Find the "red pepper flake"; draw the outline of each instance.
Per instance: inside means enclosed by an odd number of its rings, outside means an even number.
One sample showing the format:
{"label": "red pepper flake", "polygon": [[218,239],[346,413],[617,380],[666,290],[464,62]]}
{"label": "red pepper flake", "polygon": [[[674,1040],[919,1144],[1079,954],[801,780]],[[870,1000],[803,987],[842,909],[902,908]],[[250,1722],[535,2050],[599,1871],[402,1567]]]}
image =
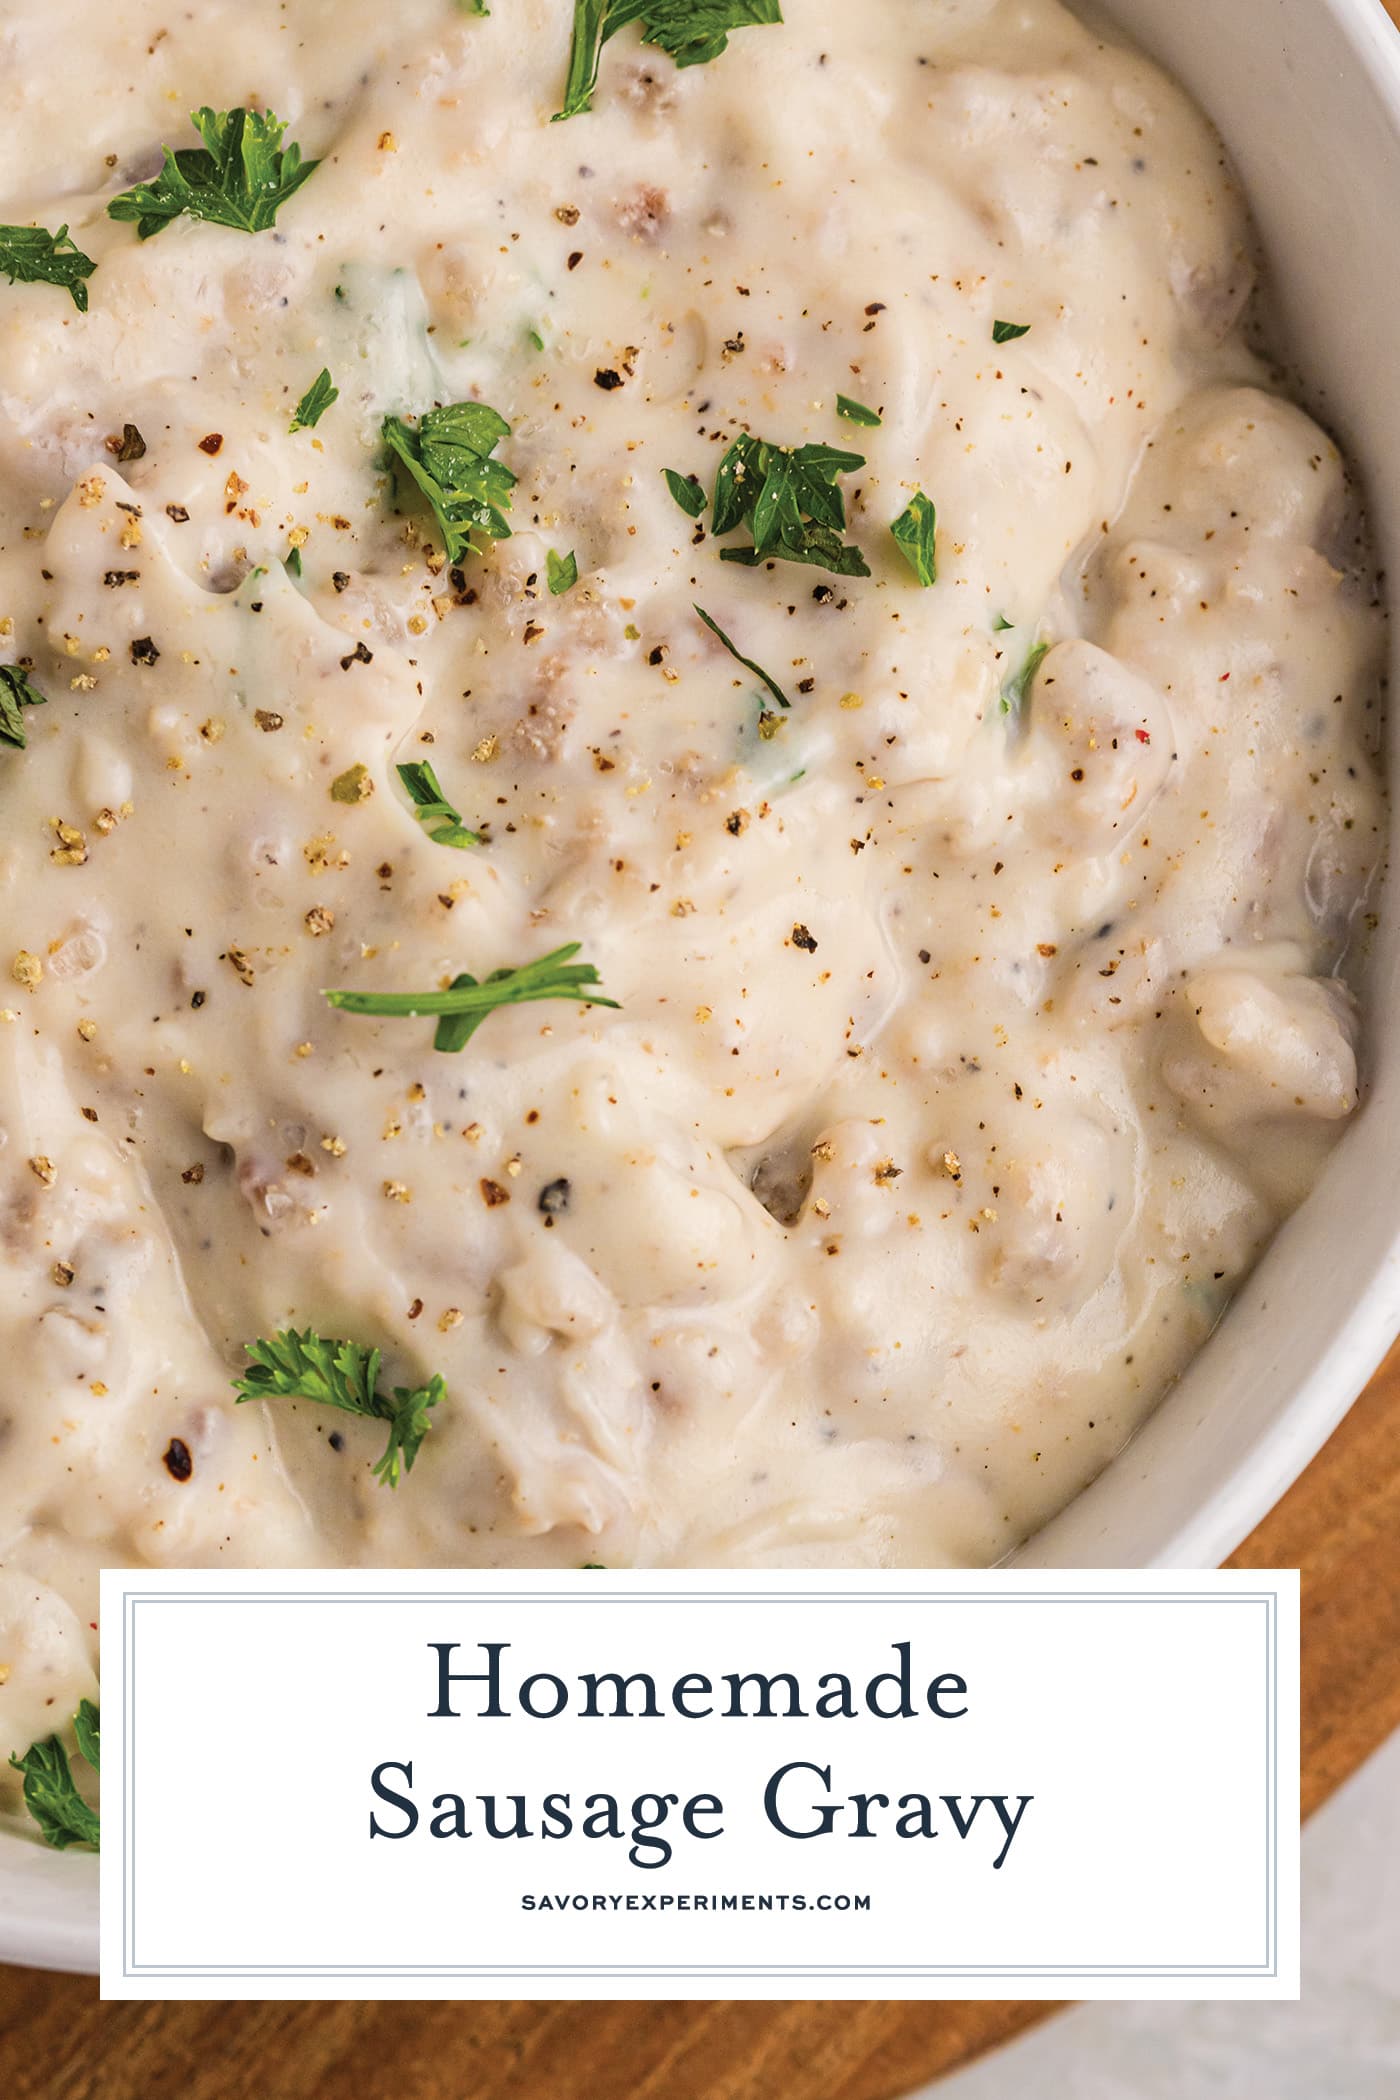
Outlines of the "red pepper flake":
{"label": "red pepper flake", "polygon": [[200,449],[210,456],[216,455],[221,449],[223,442],[223,434],[215,433],[210,433],[198,441]]}
{"label": "red pepper flake", "polygon": [[1138,728],[1135,732],[1136,739],[1141,743],[1145,745],[1149,745],[1151,741],[1150,734],[1146,729]]}

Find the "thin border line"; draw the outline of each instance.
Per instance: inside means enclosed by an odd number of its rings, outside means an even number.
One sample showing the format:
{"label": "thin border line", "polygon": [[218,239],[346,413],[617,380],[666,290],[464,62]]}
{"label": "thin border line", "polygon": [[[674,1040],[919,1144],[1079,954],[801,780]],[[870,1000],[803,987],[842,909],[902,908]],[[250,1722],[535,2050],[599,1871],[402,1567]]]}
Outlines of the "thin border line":
{"label": "thin border line", "polygon": [[[123,1831],[123,1977],[133,1980],[152,1977],[251,1976],[312,1978],[406,1976],[428,1979],[481,1977],[764,1978],[780,1979],[880,1976],[895,1978],[987,1977],[1108,1978],[1123,1977],[1270,1978],[1278,1975],[1278,1742],[1277,1715],[1278,1601],[1276,1592],[1016,1590],[804,1591],[798,1594],[779,1590],[588,1591],[576,1587],[558,1591],[453,1590],[391,1591],[223,1590],[123,1591],[123,1697],[125,1825]],[[593,1603],[599,1595],[630,1603],[704,1603],[757,1601],[934,1604],[996,1602],[1262,1604],[1265,1609],[1265,1957],[1261,1964],[932,1964],[445,1964],[140,1964],[135,1956],[135,1725],[136,1605],[144,1603],[546,1603]]]}

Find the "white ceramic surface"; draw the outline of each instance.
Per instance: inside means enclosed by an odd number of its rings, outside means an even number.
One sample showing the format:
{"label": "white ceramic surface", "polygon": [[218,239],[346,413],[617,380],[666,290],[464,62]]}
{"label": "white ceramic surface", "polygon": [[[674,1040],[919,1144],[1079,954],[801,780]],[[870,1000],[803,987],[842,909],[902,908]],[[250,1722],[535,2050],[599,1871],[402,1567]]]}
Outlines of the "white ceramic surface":
{"label": "white ceramic surface", "polygon": [[[1307,1203],[1277,1240],[1209,1345],[1133,1444],[1021,1553],[1023,1564],[1051,1566],[1217,1565],[1296,1478],[1353,1401],[1400,1326],[1400,1192],[1388,1140],[1400,1117],[1400,924],[1385,926],[1372,969],[1368,1102]],[[1113,0],[1100,11],[1173,71],[1214,117],[1246,182],[1271,267],[1281,330],[1312,406],[1363,471],[1383,566],[1400,575],[1400,402],[1392,380],[1392,320],[1400,269],[1400,38],[1377,0]],[[91,1856],[60,1855],[0,1834],[0,1959],[69,1969],[96,1967],[98,1872]]]}

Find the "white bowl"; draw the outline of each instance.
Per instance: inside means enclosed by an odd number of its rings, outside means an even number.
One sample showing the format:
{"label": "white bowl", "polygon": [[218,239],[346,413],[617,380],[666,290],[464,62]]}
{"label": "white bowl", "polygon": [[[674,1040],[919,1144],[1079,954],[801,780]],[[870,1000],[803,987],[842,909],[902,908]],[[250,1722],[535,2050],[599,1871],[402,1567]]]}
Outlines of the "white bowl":
{"label": "white bowl", "polygon": [[[1132,1444],[1017,1556],[1024,1566],[1218,1565],[1296,1478],[1350,1406],[1400,1327],[1400,1201],[1384,1138],[1400,1116],[1400,926],[1385,924],[1370,974],[1369,1100],[1305,1205],[1278,1237],[1203,1352]],[[1242,174],[1271,263],[1281,337],[1314,408],[1364,475],[1382,566],[1400,574],[1400,406],[1393,392],[1390,351],[1394,289],[1400,274],[1400,40],[1378,0],[1110,0],[1102,13],[1172,71],[1214,118]],[[0,1960],[78,1970],[97,1967],[97,1866],[91,1855],[53,1854],[18,1837],[0,1836]]]}

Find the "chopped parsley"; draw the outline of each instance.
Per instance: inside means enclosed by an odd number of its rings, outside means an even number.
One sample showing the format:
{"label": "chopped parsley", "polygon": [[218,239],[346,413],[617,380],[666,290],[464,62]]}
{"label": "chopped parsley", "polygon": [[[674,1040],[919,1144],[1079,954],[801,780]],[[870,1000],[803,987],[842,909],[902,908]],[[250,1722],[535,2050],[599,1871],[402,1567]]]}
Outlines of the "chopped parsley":
{"label": "chopped parsley", "polygon": [[332,383],[329,369],[323,368],[299,401],[289,427],[289,432],[294,433],[300,429],[314,427],[326,411],[339,397],[339,389]]}
{"label": "chopped parsley", "polygon": [[760,681],[782,709],[790,709],[790,701],[775,680],[756,662],[742,654],[731,639],[718,624],[703,608],[696,604],[693,609],[704,624],[717,638],[732,657]]}
{"label": "chopped parsley", "polygon": [[995,344],[1002,344],[1019,338],[1028,333],[1032,324],[1020,324],[999,320],[993,320],[992,339]]}
{"label": "chopped parsley", "polygon": [[21,710],[45,704],[48,698],[32,684],[28,672],[19,665],[0,665],[0,740],[22,749],[27,745],[27,738]]}
{"label": "chopped parsley", "polygon": [[680,508],[692,519],[698,519],[705,510],[708,500],[703,489],[696,480],[683,476],[674,470],[668,468],[662,470],[670,493]]}
{"label": "chopped parsley", "polygon": [[94,272],[97,264],[72,242],[65,223],[55,234],[39,226],[0,225],[0,268],[12,282],[42,282],[66,288],[79,311],[88,311],[88,292],[84,280]]}
{"label": "chopped parsley", "polygon": [[464,825],[460,813],[445,797],[432,765],[427,760],[397,765],[397,773],[415,806],[415,813],[433,841],[445,846],[463,849],[481,844],[481,836]]}
{"label": "chopped parsley", "polygon": [[233,1383],[240,1402],[290,1396],[389,1424],[388,1445],[372,1472],[381,1483],[396,1488],[402,1473],[410,1471],[430,1427],[429,1412],[447,1397],[444,1379],[436,1373],[425,1386],[393,1389],[392,1397],[379,1389],[380,1351],[351,1341],[324,1339],[309,1327],[302,1334],[292,1328],[246,1344],[251,1366]]}
{"label": "chopped parsley", "polygon": [[90,1700],[84,1699],[80,1704],[74,1718],[74,1730],[79,1751],[94,1771],[100,1771],[100,1711]]}
{"label": "chopped parsley", "polygon": [[1019,670],[1004,683],[1000,697],[1000,709],[1003,714],[1019,717],[1025,705],[1030,689],[1040,665],[1050,646],[1048,642],[1039,642],[1029,651]]}
{"label": "chopped parsley", "polygon": [[548,588],[552,596],[562,596],[574,587],[578,580],[578,568],[575,554],[571,552],[562,558],[552,549],[547,551],[547,574]]}
{"label": "chopped parsley", "polygon": [[844,419],[866,427],[882,427],[882,417],[880,413],[839,392],[836,397],[837,414]]}
{"label": "chopped parsley", "polygon": [[[46,1844],[58,1850],[78,1846],[100,1850],[100,1822],[98,1814],[82,1797],[75,1783],[67,1752],[57,1735],[32,1745],[22,1758],[12,1755],[9,1764],[23,1775],[23,1799]],[[82,1700],[73,1721],[79,1752],[95,1771],[100,1768],[100,1713],[90,1700]]]}
{"label": "chopped parsley", "polygon": [[813,565],[843,576],[869,576],[870,570],[859,548],[842,542],[846,522],[843,496],[835,484],[837,476],[863,468],[865,457],[818,443],[793,449],[776,446],[743,433],[720,460],[714,488],[711,533],[720,538],[745,525],[752,534],[753,546],[721,549],[721,559],[755,567],[766,560],[785,560]]}
{"label": "chopped parsley", "polygon": [[158,176],[113,198],[107,212],[114,220],[134,222],[140,239],[146,240],[183,215],[253,233],[273,227],[279,209],[311,175],[320,162],[303,162],[298,145],[279,146],[286,124],[271,114],[241,108],[221,113],[204,106],[191,114],[204,145],[200,148],[164,149],[164,164]]}
{"label": "chopped parsley", "polygon": [[891,527],[891,534],[922,587],[930,587],[936,582],[936,510],[931,500],[921,492],[917,492]]}
{"label": "chopped parsley", "polygon": [[290,548],[284,564],[285,569],[296,578],[300,578],[303,573],[303,563],[300,547],[295,545]]}
{"label": "chopped parsley", "polygon": [[394,1017],[440,1016],[434,1040],[435,1049],[446,1052],[461,1051],[491,1012],[505,1005],[557,998],[616,1009],[619,1003],[589,989],[601,981],[594,965],[573,963],[581,945],[575,941],[527,965],[497,969],[482,982],[466,972],[454,978],[450,988],[402,994],[347,990],[326,991],[325,996],[333,1007],[351,1014]]}
{"label": "chopped parsley", "polygon": [[1003,613],[999,613],[993,623],[992,632],[999,632],[1011,631],[1014,627],[1014,623],[1010,622]]}
{"label": "chopped parsley", "polygon": [[564,104],[553,121],[566,119],[591,109],[603,47],[620,29],[633,22],[642,22],[642,42],[665,50],[680,68],[707,63],[726,51],[729,31],[746,26],[764,26],[782,23],[780,0],[575,0],[572,44]]}
{"label": "chopped parsley", "polygon": [[497,411],[480,402],[464,402],[430,410],[414,425],[393,414],[384,418],[383,433],[395,465],[403,467],[429,503],[441,532],[448,561],[456,563],[476,547],[473,532],[495,541],[512,536],[503,511],[509,507],[516,477],[502,462],[491,456],[500,439],[510,434],[511,427]]}

